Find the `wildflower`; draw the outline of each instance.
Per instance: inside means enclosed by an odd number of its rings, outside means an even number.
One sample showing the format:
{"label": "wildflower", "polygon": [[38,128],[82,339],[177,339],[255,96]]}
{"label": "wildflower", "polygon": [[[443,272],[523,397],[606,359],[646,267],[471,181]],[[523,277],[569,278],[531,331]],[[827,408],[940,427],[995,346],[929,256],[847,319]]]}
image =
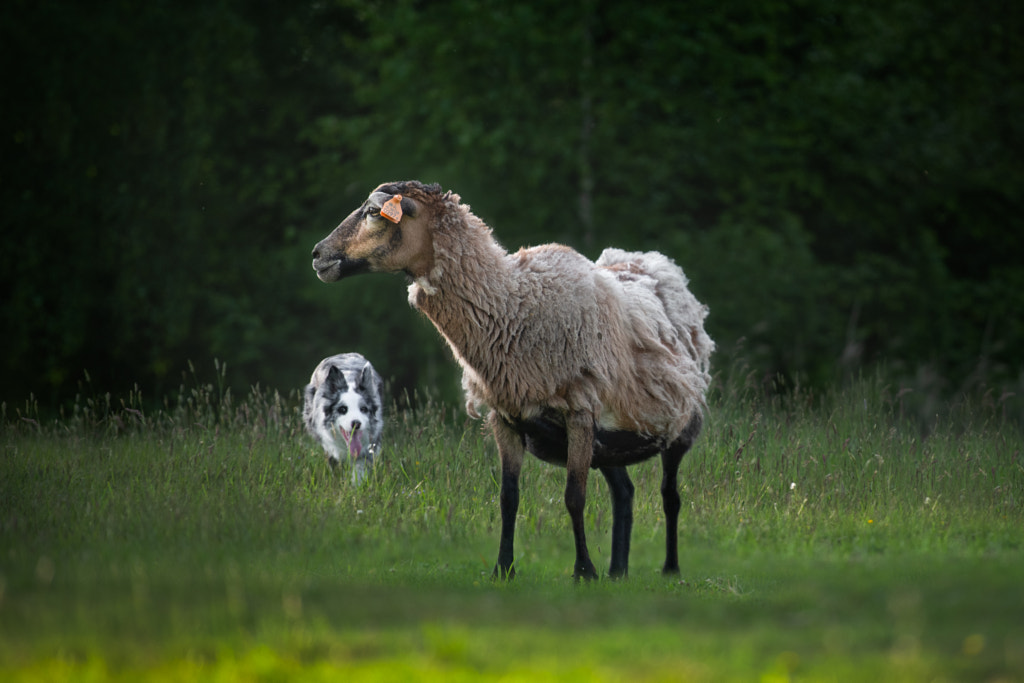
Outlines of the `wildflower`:
{"label": "wildflower", "polygon": [[793,481],[790,485],[790,491],[795,490],[796,486],[796,483],[794,482]]}

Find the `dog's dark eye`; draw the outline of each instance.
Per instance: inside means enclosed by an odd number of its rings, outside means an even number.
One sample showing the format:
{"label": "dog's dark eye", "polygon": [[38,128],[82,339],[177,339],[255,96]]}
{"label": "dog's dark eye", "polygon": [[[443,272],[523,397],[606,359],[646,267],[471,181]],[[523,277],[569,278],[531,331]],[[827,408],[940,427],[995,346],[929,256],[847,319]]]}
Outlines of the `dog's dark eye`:
{"label": "dog's dark eye", "polygon": [[339,414],[343,415],[347,413],[349,408],[345,405],[341,405],[338,410]]}
{"label": "dog's dark eye", "polygon": [[360,411],[366,414],[369,414],[370,410],[369,412],[365,404],[361,404],[360,407]]}

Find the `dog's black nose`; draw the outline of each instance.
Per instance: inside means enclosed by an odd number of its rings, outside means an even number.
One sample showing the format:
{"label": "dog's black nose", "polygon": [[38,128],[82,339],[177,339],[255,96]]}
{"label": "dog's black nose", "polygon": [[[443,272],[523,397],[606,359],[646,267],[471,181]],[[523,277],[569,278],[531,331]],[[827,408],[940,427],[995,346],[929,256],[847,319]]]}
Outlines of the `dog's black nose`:
{"label": "dog's black nose", "polygon": [[361,428],[361,422],[357,420],[356,420],[352,422],[352,430],[353,432]]}

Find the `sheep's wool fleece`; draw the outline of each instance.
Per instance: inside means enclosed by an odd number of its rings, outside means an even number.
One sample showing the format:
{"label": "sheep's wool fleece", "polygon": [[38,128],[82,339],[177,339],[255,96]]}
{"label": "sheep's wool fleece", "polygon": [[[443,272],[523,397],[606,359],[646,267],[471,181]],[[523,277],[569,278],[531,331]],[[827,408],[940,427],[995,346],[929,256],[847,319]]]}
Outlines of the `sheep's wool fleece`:
{"label": "sheep's wool fleece", "polygon": [[544,245],[509,254],[491,237],[490,229],[450,194],[447,211],[433,223],[434,267],[428,278],[420,278],[410,286],[410,302],[430,318],[445,337],[462,367],[468,412],[475,416],[486,406],[508,417],[533,417],[546,410],[590,412],[600,426],[675,439],[689,423],[695,411],[701,411],[709,382],[710,356],[715,346],[702,327],[708,311],[690,292],[683,271],[663,254],[606,249],[596,263],[563,245]]}

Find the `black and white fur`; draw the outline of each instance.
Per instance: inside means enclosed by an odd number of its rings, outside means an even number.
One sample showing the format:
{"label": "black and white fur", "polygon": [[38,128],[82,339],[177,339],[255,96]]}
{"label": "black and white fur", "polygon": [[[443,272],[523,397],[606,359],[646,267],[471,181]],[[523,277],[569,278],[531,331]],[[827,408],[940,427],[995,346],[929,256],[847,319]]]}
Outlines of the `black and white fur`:
{"label": "black and white fur", "polygon": [[356,352],[326,357],[315,369],[305,390],[304,421],[308,431],[316,438],[325,451],[332,466],[337,465],[343,456],[353,464],[352,482],[361,483],[380,451],[383,426],[382,401],[383,389],[381,377],[364,357]]}

